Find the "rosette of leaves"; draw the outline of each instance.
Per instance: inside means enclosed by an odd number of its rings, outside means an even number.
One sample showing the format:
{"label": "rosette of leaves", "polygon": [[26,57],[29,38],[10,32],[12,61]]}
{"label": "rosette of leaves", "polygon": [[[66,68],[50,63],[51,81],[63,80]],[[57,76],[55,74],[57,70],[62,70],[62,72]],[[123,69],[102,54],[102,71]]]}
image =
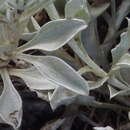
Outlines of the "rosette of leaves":
{"label": "rosette of leaves", "polygon": [[[68,44],[79,57],[86,65],[87,66],[82,67],[78,72],[82,75],[89,72],[93,73],[94,75],[98,77],[98,80],[93,80],[87,81],[89,84],[89,89],[91,90],[96,89],[102,86],[103,86],[105,82],[107,84],[110,91],[110,98],[111,98],[117,95],[128,95],[129,85],[128,83],[129,79],[125,77],[129,77],[128,69],[121,67],[121,69],[120,69],[119,65],[120,66],[117,62],[123,61],[124,57],[122,59],[123,54],[127,52],[128,53],[129,45],[128,36],[129,38],[129,31],[122,34],[121,37],[121,42],[115,47],[117,48],[112,49],[113,66],[111,67],[110,68],[110,63],[108,63],[107,58],[105,53],[109,51],[111,51],[112,45],[115,44],[115,41],[117,37],[118,36],[114,34],[120,34],[118,30],[122,22],[127,15],[129,11],[130,7],[130,3],[128,0],[124,0],[118,8],[116,8],[116,5],[115,0],[108,2],[105,3],[96,7],[89,4],[88,0],[68,0],[65,5],[65,17],[68,18],[79,18],[85,20],[85,22],[89,25],[86,29],[81,32],[81,35],[79,35],[74,39],[71,40]],[[97,26],[97,18],[98,16],[102,16],[106,21],[108,25],[108,32],[102,45],[100,45],[99,36],[98,37]],[[56,11],[54,4],[50,4],[52,5],[45,8],[47,11],[52,20],[55,19],[60,18],[60,13]],[[65,92],[65,90],[59,89],[59,92],[57,89],[57,93],[55,93],[54,97],[60,100],[57,95],[60,93]],[[99,65],[103,65],[105,69],[109,64],[108,73],[103,70]],[[71,94],[71,96],[66,94],[65,95],[64,99],[69,99],[70,101],[69,96],[72,97],[76,94]],[[110,7],[112,15],[110,16],[108,12],[106,12],[106,8]],[[126,74],[128,75],[122,78],[122,74]],[[65,101],[66,105],[69,102]],[[89,57],[90,55],[93,59],[93,60]],[[62,102],[61,100],[61,105],[63,102],[63,100]],[[125,7],[124,9],[124,5],[126,5]],[[112,39],[114,39],[113,41],[112,43]],[[126,54],[127,58],[128,54]],[[52,8],[49,7],[54,7]]]}
{"label": "rosette of leaves", "polygon": [[[56,57],[52,56],[39,56],[27,54],[23,52],[34,49],[38,49],[46,51],[53,51],[58,49],[64,45],[74,37],[79,32],[87,27],[85,21],[78,19],[59,19],[49,22],[41,27],[38,25],[33,17],[31,19],[31,23],[34,28],[35,32],[30,33],[29,28],[27,27],[30,16],[34,14],[39,8],[43,8],[49,4],[49,0],[42,0],[38,1],[39,3],[35,0],[30,1],[18,0],[13,0],[9,1],[7,0],[0,9],[1,16],[0,19],[0,29],[2,33],[0,35],[0,74],[3,81],[3,86],[1,86],[0,107],[0,123],[6,123],[13,126],[15,129],[19,127],[21,122],[22,114],[22,102],[20,97],[18,93],[13,85],[11,81],[10,76],[16,76],[22,78],[23,80],[31,90],[53,91],[57,88],[61,87],[66,88],[71,91],[78,94],[83,95],[88,95],[89,91],[87,82],[70,66],[62,60]],[[18,46],[18,45],[20,39],[26,40],[28,42],[22,46]],[[16,64],[10,64],[11,62]]]}

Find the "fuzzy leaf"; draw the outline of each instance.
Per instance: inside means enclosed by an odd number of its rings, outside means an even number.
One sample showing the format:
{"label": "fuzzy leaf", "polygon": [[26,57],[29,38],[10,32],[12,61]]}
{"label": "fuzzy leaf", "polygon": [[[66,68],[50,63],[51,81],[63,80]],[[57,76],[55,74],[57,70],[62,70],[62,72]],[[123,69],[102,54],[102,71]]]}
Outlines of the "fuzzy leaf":
{"label": "fuzzy leaf", "polygon": [[121,36],[121,42],[113,49],[112,49],[111,53],[112,51],[113,63],[114,65],[120,58],[122,56],[126,53],[127,53],[130,46],[130,42],[128,42],[128,34],[127,33],[123,33]]}
{"label": "fuzzy leaf", "polygon": [[110,85],[108,85],[108,86],[110,93],[110,98],[114,98],[116,96],[126,96],[130,94],[130,89],[129,88],[124,90],[117,90]]}
{"label": "fuzzy leaf", "polygon": [[92,68],[93,72],[97,75],[101,77],[106,77],[107,75],[107,73],[103,70],[95,63],[94,62],[89,56],[86,51],[82,44],[83,43],[79,43],[73,40],[72,39],[69,43],[69,45],[78,56],[91,68]]}
{"label": "fuzzy leaf", "polygon": [[39,32],[33,32],[31,33],[23,33],[21,39],[27,41],[34,39],[32,38]]}
{"label": "fuzzy leaf", "polygon": [[68,18],[78,18],[83,19],[87,22],[85,23],[89,23],[90,19],[90,18],[87,7],[86,2],[85,0],[70,0],[66,3],[65,8],[65,17]]}
{"label": "fuzzy leaf", "polygon": [[108,79],[108,77],[103,77],[105,78],[100,79],[97,81],[88,82],[90,87],[90,91],[91,90],[101,87]]}
{"label": "fuzzy leaf", "polygon": [[28,0],[24,2],[26,3],[24,7],[24,12],[23,12],[21,20],[23,21],[25,19],[29,17],[34,15],[35,13],[49,5],[52,1],[55,1],[53,0]]}
{"label": "fuzzy leaf", "polygon": [[129,68],[130,66],[130,54],[127,53],[123,55],[120,59],[116,65],[115,63],[115,67],[114,65],[112,69],[114,69],[114,67],[125,68]]}
{"label": "fuzzy leaf", "polygon": [[84,79],[70,66],[62,60],[56,57],[50,56],[33,56],[22,54],[18,56],[19,58],[31,63],[36,67],[41,74],[49,80],[58,84],[59,85],[71,90],[79,94],[86,95],[88,95],[89,92],[88,87],[89,89],[88,85]]}
{"label": "fuzzy leaf", "polygon": [[109,84],[114,86],[119,89],[123,90],[128,89],[128,86],[127,86],[120,81],[114,76],[113,76],[109,78],[108,82]]}
{"label": "fuzzy leaf", "polygon": [[75,103],[73,104],[82,105],[86,105],[86,106],[92,103],[94,100],[92,97],[79,95],[78,94],[74,92],[69,90],[70,89],[63,88],[62,86],[57,88],[56,88],[50,99],[50,103],[53,110],[57,108],[58,106],[65,105],[69,105]]}
{"label": "fuzzy leaf", "polygon": [[84,3],[85,5],[84,1],[86,0],[70,0],[66,3],[65,8],[65,17],[68,18],[73,18],[79,11],[84,9]]}
{"label": "fuzzy leaf", "polygon": [[2,78],[4,83],[4,88],[2,93],[0,97],[0,118],[2,119],[2,123],[6,123],[13,126],[15,129],[19,127],[21,123],[22,115],[22,102],[20,97],[18,93],[14,87],[9,77],[8,72],[4,69],[1,73]]}
{"label": "fuzzy leaf", "polygon": [[58,87],[58,85],[53,83],[46,79],[46,77],[40,74],[38,70],[34,67],[30,67],[32,68],[24,69],[12,69],[10,70],[10,74],[13,75],[17,76],[23,79],[27,85],[30,89],[39,90],[50,90],[54,89]]}
{"label": "fuzzy leaf", "polygon": [[26,44],[18,48],[18,53],[19,51],[21,52],[32,49],[39,49],[47,51],[52,51],[58,49],[64,45],[70,40],[79,32],[85,28],[86,28],[86,25],[84,21],[83,20],[75,19],[61,19],[57,20],[54,20],[44,25],[36,36],[30,41]]}
{"label": "fuzzy leaf", "polygon": [[97,17],[100,15],[109,7],[110,3],[106,3],[104,4],[103,4],[97,7],[92,7],[92,6],[88,4],[88,9],[91,16],[96,18]]}

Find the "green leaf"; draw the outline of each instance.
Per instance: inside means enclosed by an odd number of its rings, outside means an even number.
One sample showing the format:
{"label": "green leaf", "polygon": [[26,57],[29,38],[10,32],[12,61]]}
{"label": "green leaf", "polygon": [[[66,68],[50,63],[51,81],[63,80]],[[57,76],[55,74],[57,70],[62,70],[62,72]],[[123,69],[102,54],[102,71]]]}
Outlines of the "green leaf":
{"label": "green leaf", "polygon": [[36,36],[30,41],[26,44],[18,48],[18,52],[21,52],[32,49],[39,49],[48,51],[52,51],[58,49],[64,45],[70,40],[79,32],[85,28],[86,28],[86,24],[85,23],[83,20],[75,19],[60,19],[58,20],[54,20],[44,25]]}
{"label": "green leaf", "polygon": [[45,76],[41,75],[39,71],[34,67],[30,67],[32,68],[24,69],[12,69],[9,71],[11,75],[14,75],[19,77],[22,78],[27,85],[30,89],[39,90],[50,90],[54,89],[58,87],[58,85],[51,82],[52,81],[47,80]]}
{"label": "green leaf", "polygon": [[31,63],[37,68],[40,73],[50,81],[51,81],[57,84],[73,91],[79,94],[84,95],[88,95],[89,91],[89,87],[85,80],[70,66],[62,60],[56,57],[50,56],[33,56],[22,54],[17,56],[19,57],[19,58]]}
{"label": "green leaf", "polygon": [[15,129],[19,127],[21,123],[22,115],[22,102],[20,97],[18,93],[14,87],[11,81],[8,73],[6,69],[3,69],[1,72],[1,74],[4,85],[3,91],[0,97],[0,119],[1,117],[0,121],[3,123],[6,123],[14,127]]}

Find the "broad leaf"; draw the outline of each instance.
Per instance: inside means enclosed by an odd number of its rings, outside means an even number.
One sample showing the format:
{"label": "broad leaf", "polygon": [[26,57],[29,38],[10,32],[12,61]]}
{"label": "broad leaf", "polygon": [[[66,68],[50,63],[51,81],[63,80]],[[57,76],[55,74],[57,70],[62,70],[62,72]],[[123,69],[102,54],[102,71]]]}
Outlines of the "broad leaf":
{"label": "broad leaf", "polygon": [[13,75],[17,76],[23,79],[27,85],[30,89],[39,90],[50,90],[54,89],[58,87],[58,85],[53,83],[46,79],[46,77],[40,74],[40,72],[34,67],[30,67],[32,68],[24,69],[12,69],[10,70],[10,74]]}
{"label": "broad leaf", "polygon": [[3,69],[5,70],[2,70],[1,75],[3,80],[4,86],[3,92],[2,93],[0,97],[0,118],[1,118],[3,123],[6,123],[13,126],[14,128],[18,128],[20,126],[22,117],[22,102],[20,97],[18,93],[14,87],[9,77],[7,70]]}
{"label": "broad leaf", "polygon": [[39,49],[48,51],[52,51],[58,49],[64,45],[70,40],[79,32],[85,28],[86,28],[86,25],[84,21],[83,20],[75,19],[58,19],[60,20],[55,20],[48,23],[44,25],[36,36],[30,41],[26,44],[18,48],[17,50],[21,52],[32,49]]}
{"label": "broad leaf", "polygon": [[50,56],[32,56],[24,54],[20,54],[22,55],[18,55],[18,58],[22,59],[33,64],[38,70],[41,74],[49,80],[58,84],[59,85],[69,89],[79,94],[86,95],[88,95],[89,92],[88,89],[89,88],[88,85],[84,79],[70,66],[62,60],[56,57]]}

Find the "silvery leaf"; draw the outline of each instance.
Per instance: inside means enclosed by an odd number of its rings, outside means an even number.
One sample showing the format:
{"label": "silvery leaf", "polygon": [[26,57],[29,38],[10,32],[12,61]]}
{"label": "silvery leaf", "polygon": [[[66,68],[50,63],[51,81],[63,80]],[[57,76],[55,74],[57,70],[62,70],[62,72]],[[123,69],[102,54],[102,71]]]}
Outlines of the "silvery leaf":
{"label": "silvery leaf", "polygon": [[102,14],[105,10],[109,7],[110,3],[106,3],[102,4],[97,7],[94,7],[92,6],[87,2],[88,9],[89,13],[93,19],[94,18],[95,18]]}
{"label": "silvery leaf", "polygon": [[88,82],[90,88],[88,89],[92,90],[100,87],[107,81],[109,77],[105,77],[96,81],[92,81]]}
{"label": "silvery leaf", "polygon": [[108,126],[104,127],[94,127],[94,130],[114,130],[112,127]]}
{"label": "silvery leaf", "polygon": [[79,43],[73,40],[72,39],[69,43],[69,45],[78,56],[91,68],[92,68],[93,72],[97,75],[101,77],[106,77],[107,75],[107,73],[103,70],[95,63],[94,62],[89,56],[86,51],[82,44],[83,43]]}
{"label": "silvery leaf", "polygon": [[[127,17],[128,25],[128,32],[127,30],[128,36],[127,34],[128,38],[128,42],[130,42],[130,19],[128,18]],[[128,44],[130,48],[130,43],[128,43]],[[130,5],[129,4],[129,6],[130,6]]]}
{"label": "silvery leaf", "polygon": [[61,86],[62,87],[59,87],[55,89],[53,94],[52,95],[50,99],[50,103],[53,110],[57,108],[58,106],[65,105],[69,105],[75,103],[73,104],[82,105],[86,105],[86,106],[91,104],[94,100],[92,97],[87,96],[83,96],[79,95],[76,93],[72,91],[69,91],[71,90],[65,88]]}
{"label": "silvery leaf", "polygon": [[82,67],[77,71],[80,75],[82,75],[88,72],[93,72],[93,71],[90,67],[86,66]]}
{"label": "silvery leaf", "polygon": [[115,64],[120,58],[122,56],[126,53],[127,53],[130,46],[130,43],[128,41],[128,33],[123,33],[121,36],[121,40],[119,44],[113,49],[112,49],[111,53],[112,51],[113,64]]}
{"label": "silvery leaf", "polygon": [[0,7],[6,2],[8,1],[6,0],[0,0]]}
{"label": "silvery leaf", "polygon": [[130,112],[128,112],[128,117],[130,121]]}
{"label": "silvery leaf", "polygon": [[124,82],[125,84],[126,82],[129,87],[130,83],[130,79],[129,76],[130,72],[130,68],[123,68],[121,69],[120,70],[120,75],[121,75]]}
{"label": "silvery leaf", "polygon": [[124,54],[128,52],[128,50],[130,47],[130,20],[128,19],[127,18],[128,24],[128,31],[121,34],[121,42],[113,49],[112,50],[113,64],[115,64]]}
{"label": "silvery leaf", "polygon": [[14,128],[18,128],[20,126],[22,117],[22,102],[20,97],[18,93],[14,87],[11,81],[8,73],[6,69],[2,70],[1,75],[3,80],[4,86],[4,88],[2,93],[0,97],[0,118],[1,118],[3,123],[6,123],[14,127]]}
{"label": "silvery leaf", "polygon": [[50,19],[53,20],[60,19],[59,13],[58,12],[56,8],[54,3],[53,2],[51,3],[47,6],[46,5],[45,9]]}
{"label": "silvery leaf", "polygon": [[47,80],[45,76],[41,75],[39,71],[34,67],[30,67],[32,68],[24,69],[12,69],[9,71],[11,75],[17,76],[23,79],[24,81],[30,89],[39,90],[50,90],[54,89],[58,87],[58,85],[51,82],[52,81]]}
{"label": "silvery leaf", "polygon": [[130,66],[130,54],[127,53],[123,55],[118,62],[118,63],[115,64],[112,69],[114,69],[114,67],[125,68],[129,68]]}
{"label": "silvery leaf", "polygon": [[122,90],[128,89],[128,86],[127,86],[120,81],[114,76],[111,76],[108,80],[108,82],[109,84],[114,86]]}
{"label": "silvery leaf", "polygon": [[65,17],[68,18],[80,18],[85,20],[87,24],[90,20],[90,17],[88,11],[86,3],[86,0],[70,0],[66,3],[65,8]]}
{"label": "silvery leaf", "polygon": [[73,18],[77,13],[78,12],[84,8],[84,1],[86,0],[70,0],[66,3],[65,8],[65,17],[67,18],[71,18],[72,17]]}
{"label": "silvery leaf", "polygon": [[116,28],[119,28],[121,24],[124,19],[128,14],[130,9],[130,4],[129,0],[123,0],[117,11],[116,16],[117,14],[116,23]]}
{"label": "silvery leaf", "polygon": [[[16,46],[13,44],[14,45],[10,44],[5,45],[7,44],[3,45],[0,45],[0,54],[7,53],[7,52],[11,52],[11,51],[16,49]],[[1,54],[1,56],[2,56],[2,55]]]}
{"label": "silvery leaf", "polygon": [[50,56],[32,56],[24,54],[20,54],[22,55],[18,55],[18,58],[22,59],[33,64],[39,71],[41,74],[49,80],[53,82],[58,84],[59,85],[69,89],[79,94],[86,95],[88,95],[89,92],[88,87],[89,89],[88,85],[84,79],[70,66],[62,60],[56,57]]}
{"label": "silvery leaf", "polygon": [[56,88],[50,99],[50,104],[53,110],[57,108],[58,106],[63,105],[67,105],[73,102],[72,100],[74,99],[71,97],[75,97],[77,94],[63,87],[59,87],[57,88]]}
{"label": "silvery leaf", "polygon": [[21,37],[22,40],[28,41],[33,39],[33,37],[39,32],[34,32],[30,33],[23,33]]}
{"label": "silvery leaf", "polygon": [[28,28],[29,32],[35,32],[40,30],[41,28],[39,24],[37,22],[33,16],[31,16],[31,18],[29,20],[28,24]]}
{"label": "silvery leaf", "polygon": [[25,10],[22,15],[21,21],[22,21],[27,18],[34,15],[35,13],[49,5],[52,1],[55,1],[53,0],[30,0],[32,1],[27,1],[25,6],[24,9]]}
{"label": "silvery leaf", "polygon": [[124,90],[117,90],[110,85],[108,83],[108,86],[110,94],[110,98],[114,98],[116,96],[125,96],[130,94],[130,89],[128,88]]}
{"label": "silvery leaf", "polygon": [[79,32],[85,28],[86,28],[86,25],[84,21],[83,20],[75,19],[61,19],[57,20],[54,20],[44,25],[43,26],[37,35],[30,41],[24,45],[18,48],[17,50],[21,52],[32,49],[39,49],[48,51],[52,51],[58,49],[64,45],[70,40]]}
{"label": "silvery leaf", "polygon": [[59,119],[55,121],[49,123],[44,126],[43,127],[41,130],[56,130],[61,127],[64,122],[65,122],[65,118],[61,119]]}

